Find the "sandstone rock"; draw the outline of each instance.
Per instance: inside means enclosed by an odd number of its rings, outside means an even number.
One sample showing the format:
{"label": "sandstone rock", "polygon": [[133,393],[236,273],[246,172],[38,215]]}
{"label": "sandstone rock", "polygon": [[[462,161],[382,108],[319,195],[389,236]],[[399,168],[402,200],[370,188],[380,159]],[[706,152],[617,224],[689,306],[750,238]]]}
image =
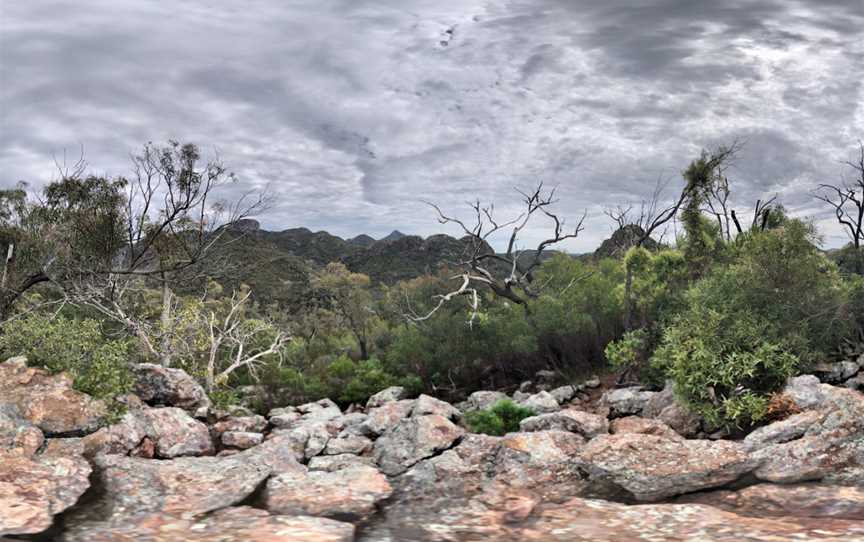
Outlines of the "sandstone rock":
{"label": "sandstone rock", "polygon": [[501,392],[495,391],[478,391],[469,395],[466,401],[460,405],[463,412],[478,410],[486,410],[490,408],[496,403],[500,401],[510,399],[507,395]]}
{"label": "sandstone rock", "polygon": [[557,412],[544,414],[523,419],[520,423],[520,430],[526,432],[546,430],[553,429],[577,433],[589,439],[600,434],[609,433],[609,423],[606,418],[593,414],[572,409],[565,409]]}
{"label": "sandstone rock", "polygon": [[262,443],[264,439],[264,435],[260,433],[239,431],[227,431],[221,434],[221,441],[224,446],[240,449],[247,449]]}
{"label": "sandstone rock", "polygon": [[610,408],[610,417],[620,417],[629,415],[640,414],[657,392],[644,391],[639,387],[632,387],[630,388],[623,388],[605,392],[602,397],[602,402]]}
{"label": "sandstone rock", "polygon": [[324,471],[294,472],[281,474],[270,479],[267,483],[264,498],[267,509],[273,513],[321,516],[354,521],[360,521],[373,514],[377,503],[390,496],[392,490],[386,478],[376,468],[365,466],[349,466],[343,469],[331,472]]}
{"label": "sandstone rock", "polygon": [[683,496],[678,500],[686,502],[705,504],[743,515],[759,517],[773,516],[790,517],[833,518],[856,520],[864,520],[864,488],[811,483],[791,485],[762,483],[754,485],[735,491],[719,490]]}
{"label": "sandstone rock", "polygon": [[423,415],[434,414],[440,415],[453,421],[457,421],[462,417],[461,412],[450,404],[427,395],[421,394],[415,401],[410,415],[415,417]]}
{"label": "sandstone rock", "polygon": [[761,464],[754,474],[761,480],[778,483],[790,483],[817,480],[832,483],[857,485],[864,484],[864,394],[850,389],[821,384],[813,376],[803,376],[791,380],[784,390],[800,407],[812,409],[757,430],[745,440],[749,448],[754,450],[751,456]]}
{"label": "sandstone rock", "polygon": [[372,409],[367,412],[368,415],[366,420],[360,424],[352,427],[357,433],[370,436],[376,436],[381,435],[396,426],[402,419],[407,418],[410,414],[414,404],[414,400],[399,400],[384,403],[382,406]]}
{"label": "sandstone rock", "polygon": [[287,406],[285,407],[281,407],[272,409],[267,413],[267,418],[270,418],[283,415],[288,414],[298,413],[296,407],[292,406]]}
{"label": "sandstone rock", "polygon": [[151,441],[155,438],[156,433],[149,424],[145,416],[141,415],[141,410],[130,410],[125,413],[119,422],[102,428],[95,432],[83,438],[81,442],[83,446],[85,456],[92,457],[98,454],[115,454],[126,455],[131,453],[141,445],[145,438],[149,437]]}
{"label": "sandstone rock", "polygon": [[159,405],[177,407],[187,410],[194,411],[202,407],[210,407],[210,402],[204,390],[197,381],[181,369],[166,368],[155,364],[146,363],[134,365],[135,376],[134,393],[144,401],[151,405]]}
{"label": "sandstone rock", "polygon": [[644,418],[655,418],[670,427],[680,435],[686,437],[692,437],[697,435],[703,427],[702,419],[696,414],[689,411],[677,401],[674,395],[674,385],[671,381],[667,381],[663,391],[653,394],[646,404],[641,414]]}
{"label": "sandstone rock", "polygon": [[49,528],[53,521],[53,516],[72,506],[89,486],[90,464],[80,456],[60,457],[27,457],[23,454],[0,450],[0,535],[32,534],[41,532]]}
{"label": "sandstone rock", "polygon": [[318,401],[298,406],[296,410],[302,414],[301,422],[318,422],[331,420],[340,417],[342,413],[338,406],[334,402],[329,399],[323,399]]}
{"label": "sandstone rock", "polygon": [[15,404],[0,404],[0,453],[4,450],[13,450],[26,456],[31,456],[41,447],[44,441],[44,434],[28,420],[23,417]]}
{"label": "sandstone rock", "polygon": [[212,426],[213,431],[218,435],[228,431],[235,432],[239,432],[260,433],[264,432],[267,427],[267,421],[263,416],[257,415],[252,416],[236,417],[229,417],[221,420]]}
{"label": "sandstone rock", "polygon": [[864,372],[861,372],[856,376],[847,380],[844,384],[845,387],[856,390],[860,391],[864,391]]}
{"label": "sandstone rock", "polygon": [[532,410],[536,413],[541,414],[559,411],[560,407],[557,400],[548,392],[544,391],[540,391],[518,402],[521,404],[521,405]]}
{"label": "sandstone rock", "polygon": [[307,466],[311,470],[334,471],[343,469],[350,466],[367,466],[374,467],[374,462],[373,458],[367,456],[363,457],[353,454],[339,454],[341,455],[317,456],[310,459]]}
{"label": "sandstone rock", "polygon": [[595,377],[592,377],[584,382],[585,387],[590,388],[595,388],[600,387],[601,383],[599,378]]}
{"label": "sandstone rock", "polygon": [[41,369],[27,367],[24,358],[13,358],[0,364],[0,404],[15,405],[21,416],[40,429],[47,437],[80,436],[94,432],[98,429],[107,410],[103,403],[72,389],[72,379],[64,373],[52,375]]}
{"label": "sandstone rock", "polygon": [[495,479],[509,486],[530,489],[539,493],[546,498],[560,498],[577,494],[584,488],[577,458],[580,451],[584,447],[585,440],[581,435],[565,431],[547,430],[527,433],[511,433],[501,438],[491,467]]}
{"label": "sandstone rock", "polygon": [[371,396],[368,400],[366,404],[367,409],[379,407],[388,402],[398,401],[407,398],[407,391],[404,387],[398,386],[391,386]]}
{"label": "sandstone rock", "polygon": [[365,413],[359,412],[350,412],[352,413],[347,413],[342,417],[342,421],[345,427],[349,427],[353,426],[358,425],[364,422],[369,416]]}
{"label": "sandstone rock", "polygon": [[419,461],[449,447],[465,433],[465,431],[440,415],[427,415],[417,417],[407,418],[401,421],[391,430],[387,432],[375,442],[373,453],[376,463],[385,474],[392,475],[398,475],[404,472]]}
{"label": "sandstone rock", "polygon": [[164,458],[173,458],[183,456],[191,456],[210,455],[214,453],[214,446],[207,426],[188,415],[184,410],[174,407],[145,409],[141,414],[147,425],[147,433],[155,442],[157,456]]}
{"label": "sandstone rock", "polygon": [[282,414],[274,415],[269,418],[269,423],[278,428],[284,428],[289,427],[301,419],[302,415],[298,412],[287,412]]}
{"label": "sandstone rock", "polygon": [[654,501],[672,496],[725,485],[754,470],[758,463],[749,457],[742,445],[727,441],[679,440],[652,435],[632,433],[599,436],[586,444],[579,455],[579,461],[591,480],[602,485],[610,485],[628,491],[637,501]]}
{"label": "sandstone rock", "polygon": [[202,519],[177,517],[165,515],[153,517],[145,523],[107,526],[100,525],[87,532],[76,531],[65,537],[66,542],[107,542],[140,540],[148,542],[214,542],[350,542],[354,540],[354,525],[329,519],[306,516],[288,516],[270,515],[266,511],[249,507],[239,506],[219,510]]}
{"label": "sandstone rock", "polygon": [[335,438],[329,440],[323,452],[326,455],[354,454],[359,455],[371,450],[372,446],[372,441],[366,437],[360,436],[349,436],[345,437]]}
{"label": "sandstone rock", "polygon": [[675,440],[680,440],[684,438],[662,422],[658,420],[643,418],[635,416],[630,416],[622,418],[618,418],[612,421],[611,428],[611,432],[614,434],[632,433],[639,434],[648,434]]}
{"label": "sandstone rock", "polygon": [[100,492],[96,501],[67,515],[66,522],[68,540],[112,540],[140,540],[143,536],[133,536],[112,538],[104,533],[123,532],[142,533],[173,518],[191,519],[241,502],[254,492],[264,480],[272,474],[302,470],[302,466],[297,463],[282,439],[274,439],[249,450],[227,457],[187,457],[158,461],[111,455],[102,455],[95,458],[99,480]]}

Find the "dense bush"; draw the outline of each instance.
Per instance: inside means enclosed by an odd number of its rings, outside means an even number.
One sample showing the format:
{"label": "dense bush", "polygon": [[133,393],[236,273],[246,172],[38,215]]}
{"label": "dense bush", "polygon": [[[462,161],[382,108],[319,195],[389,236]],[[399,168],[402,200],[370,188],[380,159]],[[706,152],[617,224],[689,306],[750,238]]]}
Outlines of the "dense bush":
{"label": "dense bush", "polygon": [[717,266],[688,290],[685,299],[686,308],[665,329],[661,345],[654,354],[652,365],[675,381],[677,394],[688,404],[714,424],[747,425],[764,418],[770,393],[778,389],[787,378],[830,353],[849,332],[850,320],[844,317],[848,302],[848,292],[834,266],[815,247],[812,227],[799,221],[790,221],[780,228],[747,236],[735,247],[733,264]]}
{"label": "dense bush", "polygon": [[523,419],[536,415],[532,409],[518,405],[510,400],[500,400],[488,409],[468,412],[465,416],[465,420],[471,432],[497,436],[501,436],[511,432],[518,432],[520,423]]}
{"label": "dense bush", "polygon": [[128,392],[133,384],[129,367],[130,344],[128,340],[107,339],[102,334],[99,322],[91,319],[70,319],[62,316],[52,317],[33,313],[28,316],[12,320],[3,326],[3,332],[0,336],[0,356],[25,355],[31,365],[44,367],[52,373],[67,372],[74,380],[74,387],[80,391],[101,399],[109,399]]}

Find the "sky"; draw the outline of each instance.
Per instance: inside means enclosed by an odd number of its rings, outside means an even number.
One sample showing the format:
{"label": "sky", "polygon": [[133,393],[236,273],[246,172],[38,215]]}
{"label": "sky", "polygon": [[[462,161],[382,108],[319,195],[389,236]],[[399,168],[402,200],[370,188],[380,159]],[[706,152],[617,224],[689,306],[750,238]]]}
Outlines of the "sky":
{"label": "sky", "polygon": [[[734,207],[746,216],[756,200],[776,195],[793,214],[818,221],[828,247],[846,242],[830,215],[810,194],[819,182],[838,182],[864,131],[864,0],[274,0],[161,2],[153,0],[0,0],[0,185],[7,188],[22,179],[37,187],[56,177],[55,159],[77,157],[82,148],[92,172],[114,176],[129,172],[129,155],[148,141],[196,142],[208,156],[216,152],[238,179],[219,194],[229,201],[248,191],[269,190],[273,203],[258,220],[271,231],[301,226],[349,237],[362,233],[380,237],[395,229],[412,234],[459,233],[438,223],[426,200],[465,218],[468,200],[492,201],[501,220],[520,212],[518,188],[529,189],[540,181],[557,188],[556,212],[572,225],[586,212],[585,231],[562,247],[576,253],[591,250],[613,231],[603,208],[638,202],[650,195],[661,178],[670,200],[683,184],[680,173],[701,150],[738,140],[744,144],[728,173]],[[548,235],[549,223],[537,220],[520,240],[527,247]]]}

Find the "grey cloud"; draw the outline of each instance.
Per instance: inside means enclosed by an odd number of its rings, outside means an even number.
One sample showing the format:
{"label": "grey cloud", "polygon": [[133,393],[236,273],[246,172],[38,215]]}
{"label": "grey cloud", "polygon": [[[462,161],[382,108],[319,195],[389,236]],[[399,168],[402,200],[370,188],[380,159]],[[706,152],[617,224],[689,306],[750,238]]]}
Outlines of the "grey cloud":
{"label": "grey cloud", "polygon": [[[9,4],[0,23],[0,185],[23,178],[38,183],[51,178],[52,154],[75,153],[81,143],[95,169],[119,175],[127,166],[127,154],[148,140],[187,139],[218,150],[241,181],[223,192],[227,198],[268,185],[278,200],[261,221],[273,230],[301,225],[347,235],[365,232],[383,235],[393,229],[429,235],[441,228],[419,200],[430,199],[458,211],[468,198],[494,199],[502,212],[515,212],[511,189],[540,179],[559,187],[561,213],[575,217],[588,209],[588,231],[568,249],[587,250],[609,233],[602,206],[646,197],[659,175],[670,179],[670,191],[680,184],[680,171],[700,150],[741,136],[747,143],[732,174],[737,205],[749,205],[754,198],[776,191],[798,213],[825,218],[808,197],[808,182],[838,175],[836,164],[857,137],[863,137],[864,7],[859,0],[731,0],[717,3],[682,0],[611,1],[573,0],[253,0],[233,7],[195,0],[176,4],[138,0],[96,0],[81,4],[40,0]],[[544,234],[536,228],[528,232],[527,242]]]}

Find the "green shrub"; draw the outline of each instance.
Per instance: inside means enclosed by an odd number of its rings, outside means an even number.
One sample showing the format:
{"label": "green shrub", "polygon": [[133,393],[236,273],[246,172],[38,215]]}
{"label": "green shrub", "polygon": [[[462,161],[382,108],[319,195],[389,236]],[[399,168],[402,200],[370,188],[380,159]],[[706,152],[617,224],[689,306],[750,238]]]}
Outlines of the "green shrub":
{"label": "green shrub", "polygon": [[52,373],[67,372],[73,379],[75,389],[100,399],[109,399],[131,391],[133,380],[129,367],[130,343],[126,340],[109,340],[103,336],[99,322],[91,319],[70,319],[62,316],[48,317],[34,313],[6,323],[0,336],[0,354],[3,358],[19,355],[25,355],[31,365],[43,367]]}
{"label": "green shrub", "polygon": [[465,419],[469,429],[473,432],[496,436],[501,436],[511,432],[519,431],[519,423],[524,419],[535,415],[534,410],[518,405],[510,400],[500,400],[487,410],[474,411],[466,413]]}

